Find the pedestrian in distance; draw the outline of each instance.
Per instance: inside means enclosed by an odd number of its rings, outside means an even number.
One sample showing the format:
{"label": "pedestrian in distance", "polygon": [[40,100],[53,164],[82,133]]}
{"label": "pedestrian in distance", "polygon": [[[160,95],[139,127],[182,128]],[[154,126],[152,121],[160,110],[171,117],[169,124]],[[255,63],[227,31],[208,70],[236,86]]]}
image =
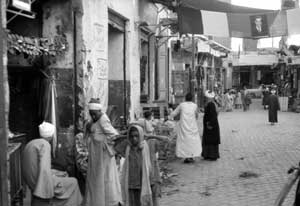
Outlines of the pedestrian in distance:
{"label": "pedestrian in distance", "polygon": [[144,118],[140,118],[138,121],[139,124],[143,126],[144,130],[145,133],[148,134],[154,134],[155,127],[156,125],[153,120],[153,112],[151,111],[145,111],[143,115],[144,115]]}
{"label": "pedestrian in distance", "polygon": [[197,105],[193,101],[193,95],[189,92],[185,97],[185,102],[180,103],[174,111],[170,114],[169,118],[171,119],[178,115],[180,116],[180,120],[179,120],[177,129],[176,156],[181,158],[185,158],[184,163],[190,163],[194,162],[194,158],[200,156],[202,151],[200,136],[198,125],[197,123],[198,113]]}
{"label": "pedestrian in distance", "polygon": [[216,107],[216,103],[215,105],[214,100],[215,95],[214,92],[207,91],[206,90],[205,95],[207,99],[207,103],[205,107],[204,115],[203,120],[203,127],[202,148],[202,157],[206,160],[216,160],[220,157],[219,152],[220,136],[220,132],[218,120],[218,115]]}
{"label": "pedestrian in distance", "polygon": [[225,107],[225,111],[228,112],[232,111],[233,110],[232,106],[233,108],[233,103],[231,93],[230,95],[230,90],[227,90],[224,95]]}
{"label": "pedestrian in distance", "polygon": [[242,103],[241,92],[238,90],[235,100],[235,108],[237,109],[241,109],[242,107]]}
{"label": "pedestrian in distance", "polygon": [[278,122],[278,112],[280,109],[279,99],[278,98],[276,94],[276,90],[274,89],[271,90],[271,94],[268,98],[268,116],[269,122],[273,125]]}
{"label": "pedestrian in distance", "polygon": [[250,109],[250,105],[252,102],[251,100],[251,96],[249,92],[248,93],[247,88],[245,85],[244,88],[241,92],[242,101],[243,105],[243,111],[248,111]]}
{"label": "pedestrian in distance", "polygon": [[265,110],[268,108],[268,101],[270,94],[269,88],[267,86],[265,89],[264,87],[263,93],[262,91],[263,97],[262,104]]}

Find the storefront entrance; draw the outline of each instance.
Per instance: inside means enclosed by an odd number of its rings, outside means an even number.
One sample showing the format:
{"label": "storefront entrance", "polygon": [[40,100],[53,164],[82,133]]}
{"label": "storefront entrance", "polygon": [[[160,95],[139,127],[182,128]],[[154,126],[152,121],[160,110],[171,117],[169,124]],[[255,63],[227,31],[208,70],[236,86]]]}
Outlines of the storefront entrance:
{"label": "storefront entrance", "polygon": [[241,71],[240,74],[240,86],[246,86],[250,84],[250,71]]}
{"label": "storefront entrance", "polygon": [[261,84],[268,85],[269,85],[275,82],[275,77],[274,79],[275,74],[274,71],[263,71],[262,73]]}

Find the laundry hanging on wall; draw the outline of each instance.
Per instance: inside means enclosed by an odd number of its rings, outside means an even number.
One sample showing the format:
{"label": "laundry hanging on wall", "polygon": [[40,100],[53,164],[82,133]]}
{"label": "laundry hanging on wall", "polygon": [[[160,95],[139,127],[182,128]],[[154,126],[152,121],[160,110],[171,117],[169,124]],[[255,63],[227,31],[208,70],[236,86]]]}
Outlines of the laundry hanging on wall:
{"label": "laundry hanging on wall", "polygon": [[178,10],[178,14],[179,32],[182,34],[200,34],[219,37],[228,37],[251,38],[255,39],[260,38],[284,36],[294,34],[300,34],[300,25],[299,21],[300,15],[300,9],[295,9],[253,14],[229,13],[210,11],[200,10],[184,7],[180,7]]}

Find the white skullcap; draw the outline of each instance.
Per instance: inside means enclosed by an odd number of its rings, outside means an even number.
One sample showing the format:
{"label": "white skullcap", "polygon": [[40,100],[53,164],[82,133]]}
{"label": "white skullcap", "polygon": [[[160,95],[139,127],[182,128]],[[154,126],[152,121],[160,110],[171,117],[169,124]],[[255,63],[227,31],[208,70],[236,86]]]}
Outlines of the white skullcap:
{"label": "white skullcap", "polygon": [[102,105],[99,103],[90,103],[88,104],[89,110],[102,110]]}
{"label": "white skullcap", "polygon": [[47,122],[43,122],[43,123],[39,125],[39,132],[41,137],[44,138],[49,138],[53,136],[55,132],[55,126],[52,124]]}
{"label": "white skullcap", "polygon": [[208,90],[205,92],[205,96],[208,98],[214,98],[215,97],[215,93]]}
{"label": "white skullcap", "polygon": [[99,99],[91,98],[90,103],[89,101],[88,106],[89,110],[102,110],[103,108],[101,104]]}

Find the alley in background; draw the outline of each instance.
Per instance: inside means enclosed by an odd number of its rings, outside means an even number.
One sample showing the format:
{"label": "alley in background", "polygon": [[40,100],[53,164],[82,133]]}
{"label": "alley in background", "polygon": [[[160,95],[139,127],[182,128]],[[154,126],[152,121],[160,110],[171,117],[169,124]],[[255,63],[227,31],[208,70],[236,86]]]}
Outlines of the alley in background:
{"label": "alley in background", "polygon": [[[170,164],[174,173],[178,173],[178,177],[174,177],[174,185],[163,188],[163,196],[161,200],[161,205],[166,206],[170,205],[177,206],[181,205],[192,206],[242,206],[253,205],[266,206],[273,205],[276,198],[281,188],[288,178],[287,171],[291,166],[296,166],[300,160],[300,140],[299,136],[300,130],[299,114],[287,112],[279,112],[279,125],[271,126],[267,121],[267,111],[260,109],[258,102],[252,105],[252,111],[246,112],[239,110],[235,110],[234,112],[220,113],[219,120],[221,132],[220,159],[215,162],[205,161],[199,158],[195,164],[183,164],[180,159]],[[294,186],[283,205],[292,205],[296,186]]]}

